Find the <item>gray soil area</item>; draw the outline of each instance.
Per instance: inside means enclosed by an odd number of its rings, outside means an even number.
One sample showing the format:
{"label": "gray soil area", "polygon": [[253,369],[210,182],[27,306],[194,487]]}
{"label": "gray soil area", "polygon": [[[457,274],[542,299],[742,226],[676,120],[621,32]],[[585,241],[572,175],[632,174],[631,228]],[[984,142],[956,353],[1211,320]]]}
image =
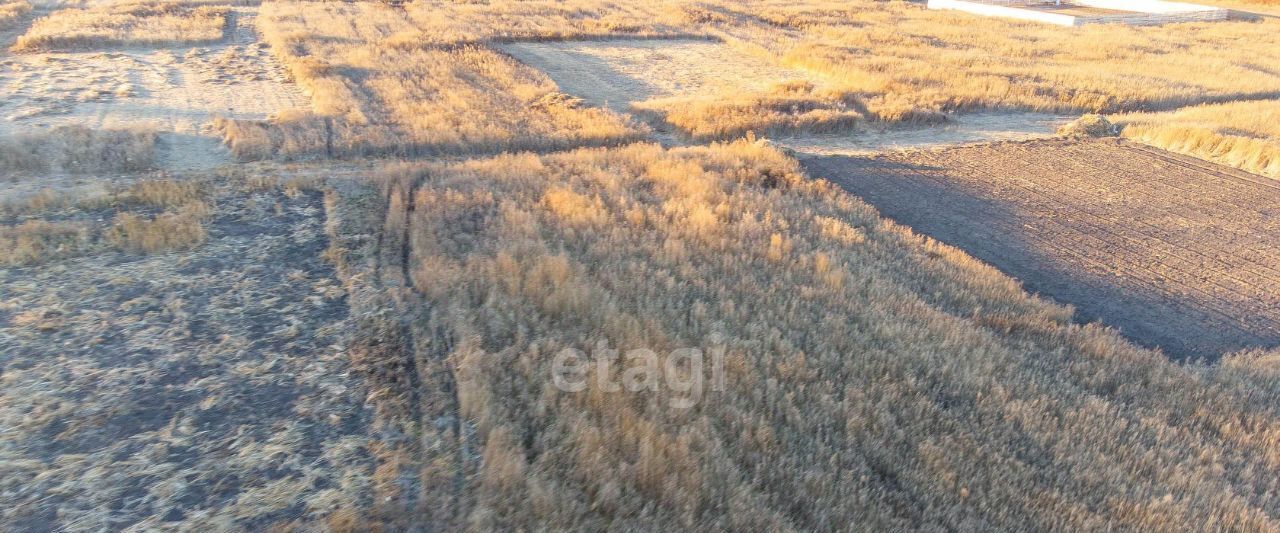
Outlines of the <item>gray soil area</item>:
{"label": "gray soil area", "polygon": [[883,214],[936,239],[955,246],[1021,280],[1028,290],[1076,307],[1079,321],[1100,321],[1119,330],[1139,344],[1160,348],[1171,357],[1216,359],[1223,354],[1247,348],[1280,346],[1280,235],[1280,185],[1237,170],[1119,140],[1056,140],[996,143],[935,150],[903,151],[872,156],[836,155],[801,155],[809,173],[832,181],[876,206]]}
{"label": "gray soil area", "polygon": [[[208,201],[217,206],[205,224],[207,239],[197,247],[146,255],[106,248],[34,266],[0,267],[0,531],[251,530],[324,516],[334,510],[366,507],[373,464],[363,390],[350,369],[344,344],[352,328],[347,293],[323,255],[328,246],[324,194],[316,190],[220,186]],[[40,213],[43,220],[111,221],[111,208],[72,208]]]}

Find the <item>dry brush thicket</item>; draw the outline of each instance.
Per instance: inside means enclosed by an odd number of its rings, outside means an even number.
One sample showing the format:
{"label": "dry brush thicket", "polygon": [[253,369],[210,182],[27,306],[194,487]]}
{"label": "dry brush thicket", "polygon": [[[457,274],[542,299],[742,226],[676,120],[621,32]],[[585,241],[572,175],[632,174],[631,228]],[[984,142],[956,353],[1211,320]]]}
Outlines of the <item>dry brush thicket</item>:
{"label": "dry brush thicket", "polygon": [[[1015,282],[954,249],[919,237],[826,182],[808,180],[793,161],[761,143],[742,143],[668,150],[651,145],[389,167],[379,269],[383,280],[406,277],[418,296],[400,296],[407,322],[383,322],[377,350],[400,378],[385,383],[406,431],[421,431],[421,449],[381,458],[383,472],[416,473],[417,484],[395,483],[402,521],[472,529],[748,529],[1213,530],[1268,531],[1280,527],[1280,482],[1272,473],[1280,460],[1280,414],[1274,402],[1280,386],[1273,353],[1241,354],[1217,366],[1180,365],[1129,344],[1110,330],[1070,324],[1071,310],[1028,296]],[[668,351],[689,346],[715,352],[723,334],[725,391],[706,391],[691,409],[672,408],[673,391],[615,392],[601,387],[590,369],[587,391],[572,394],[553,387],[551,360],[561,348]],[[615,382],[630,362],[616,354],[608,376]]]}
{"label": "dry brush thicket", "polygon": [[23,52],[47,50],[79,49],[105,46],[184,44],[214,42],[222,39],[227,26],[228,7],[197,5],[193,3],[144,0],[135,2],[106,3],[83,8],[61,9],[37,20],[13,46],[13,50]]}

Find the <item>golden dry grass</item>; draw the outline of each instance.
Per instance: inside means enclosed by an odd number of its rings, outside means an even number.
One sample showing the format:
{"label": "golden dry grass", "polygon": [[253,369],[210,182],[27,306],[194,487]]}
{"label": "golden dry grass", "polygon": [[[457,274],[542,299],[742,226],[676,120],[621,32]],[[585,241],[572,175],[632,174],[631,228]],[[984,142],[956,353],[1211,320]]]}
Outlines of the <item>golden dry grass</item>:
{"label": "golden dry grass", "polygon": [[106,233],[106,240],[117,248],[127,251],[151,253],[175,249],[189,249],[204,242],[206,235],[203,220],[210,215],[210,208],[202,203],[194,202],[182,206],[175,211],[163,213],[151,218],[126,212],[118,214],[112,226]]}
{"label": "golden dry grass", "polygon": [[612,38],[623,36],[630,38],[660,38],[687,35],[690,29],[686,18],[676,2],[661,0],[650,2],[631,2],[619,0],[528,0],[516,2],[457,2],[449,0],[419,0],[408,5],[409,16],[420,30],[426,42],[439,45],[453,45],[466,42],[522,41]]}
{"label": "golden dry grass", "polygon": [[1241,102],[1190,107],[1166,113],[1129,114],[1113,117],[1123,128],[1122,133],[1124,137],[1165,149],[1221,163],[1280,180],[1280,101]]}
{"label": "golden dry grass", "polygon": [[[759,0],[748,2],[694,2],[671,0],[646,3],[644,9],[652,22],[638,29],[649,34],[669,31],[714,36],[753,53],[770,55],[784,65],[817,73],[824,90],[811,99],[817,104],[842,99],[860,99],[873,116],[885,121],[910,120],[928,112],[1004,108],[1077,113],[1170,108],[1207,101],[1280,94],[1280,79],[1266,66],[1280,61],[1279,21],[1188,24],[1141,28],[1111,25],[1069,30],[1050,26],[929,10],[904,2],[805,0]],[[544,3],[483,3],[416,2],[412,11],[416,20],[431,20],[432,35],[451,36],[462,41],[592,37],[589,26],[609,18],[627,17],[628,13],[610,2],[579,0],[549,7]],[[514,22],[531,11],[540,16],[526,28]],[[558,14],[573,13],[567,21]]]}
{"label": "golden dry grass", "polygon": [[[724,93],[707,96],[660,98],[639,103],[633,106],[637,112],[674,125],[693,139],[701,141],[739,138],[751,131],[761,134],[782,134],[794,132],[827,132],[853,129],[856,125],[875,119],[865,115],[855,102],[844,100],[839,96],[821,95],[812,83],[804,82],[781,83],[767,92],[735,94]],[[935,119],[940,120],[942,115],[936,115]]]}
{"label": "golden dry grass", "polygon": [[[1275,22],[1079,31],[981,19],[927,12],[909,3],[779,0],[633,3],[573,0],[566,2],[418,2],[404,10],[383,3],[271,2],[259,12],[262,36],[312,99],[313,109],[258,122],[220,120],[226,140],[240,158],[470,155],[519,150],[575,150],[388,165],[377,181],[382,195],[328,193],[326,212],[351,211],[324,224],[358,324],[333,345],[364,383],[341,392],[364,401],[373,442],[358,454],[377,463],[367,483],[326,487],[341,504],[328,522],[332,528],[407,530],[700,530],[1280,530],[1279,372],[1271,351],[1228,356],[1218,365],[1180,364],[1127,343],[1112,330],[1071,324],[1072,310],[1030,296],[1013,280],[954,249],[917,236],[827,182],[809,180],[794,159],[755,141],[676,149],[622,144],[645,129],[612,112],[582,107],[545,76],[487,47],[489,41],[687,34],[717,36],[733,46],[815,74],[814,82],[693,102],[657,102],[650,111],[699,138],[733,137],[756,131],[848,128],[862,121],[934,120],[943,112],[996,108],[1079,112],[1154,109],[1276,92],[1280,82],[1266,64],[1277,58]],[[121,194],[122,204],[152,207],[160,214],[119,213],[97,234],[47,220],[0,227],[5,264],[30,264],[96,238],[132,252],[185,248],[203,241],[208,209],[198,185],[151,182]],[[672,408],[673,391],[609,392],[593,379],[581,394],[552,387],[551,359],[562,347],[590,350],[601,345],[620,350],[697,348],[724,355],[725,389],[704,392],[690,408]],[[308,483],[287,475],[237,495],[224,530],[251,516],[283,516]],[[24,140],[0,151],[5,168],[121,166],[122,157],[26,156],[41,143]],[[237,457],[292,457],[247,440]],[[33,461],[32,480],[49,467]],[[595,377],[617,377],[619,364]],[[241,209],[247,219],[267,207]]]}
{"label": "golden dry grass", "polygon": [[[951,248],[917,237],[831,185],[805,178],[794,161],[760,143],[669,150],[647,145],[388,168],[383,277],[398,275],[401,257],[421,300],[411,334],[427,351],[413,356],[422,380],[452,374],[457,398],[440,395],[435,380],[423,385],[421,412],[461,415],[461,430],[427,417],[419,423],[429,444],[417,474],[428,495],[403,518],[408,523],[477,530],[598,529],[830,530],[852,525],[869,530],[1273,530],[1280,526],[1275,476],[1278,374],[1271,354],[1240,354],[1220,366],[1181,365],[1131,345],[1112,332],[1069,324],[1071,310],[1028,296],[1010,279]],[[595,377],[618,378],[628,363],[619,358],[605,375],[591,369],[586,391],[571,394],[552,386],[552,359],[563,347],[589,351],[601,344],[620,350],[724,349],[725,386],[686,409],[673,408],[674,391],[608,391]]]}
{"label": "golden dry grass", "polygon": [[142,129],[119,129],[95,130],[80,126],[60,126],[50,129],[0,137],[0,169],[13,174],[22,173],[57,171],[75,173],[110,172],[131,172],[151,169],[155,166],[157,136],[154,131]]}
{"label": "golden dry grass", "polygon": [[62,9],[37,20],[13,46],[13,51],[28,52],[44,50],[88,49],[106,46],[184,44],[221,41],[227,25],[228,8],[215,6],[196,6],[178,2],[147,1],[110,3],[83,8]]}

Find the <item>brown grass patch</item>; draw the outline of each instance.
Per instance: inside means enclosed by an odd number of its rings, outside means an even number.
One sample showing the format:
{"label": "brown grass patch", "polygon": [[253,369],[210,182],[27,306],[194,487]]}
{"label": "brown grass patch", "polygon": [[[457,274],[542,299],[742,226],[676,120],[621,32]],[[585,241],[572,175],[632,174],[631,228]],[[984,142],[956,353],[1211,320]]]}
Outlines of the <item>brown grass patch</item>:
{"label": "brown grass patch", "polygon": [[61,126],[47,130],[31,133],[0,137],[0,169],[12,172],[37,172],[60,171],[72,173],[111,172],[126,172],[148,170],[155,167],[157,137],[154,131],[140,129],[118,130],[94,130],[81,126]]}
{"label": "brown grass patch", "polygon": [[142,1],[104,4],[86,8],[64,9],[37,20],[13,46],[13,51],[28,52],[44,50],[89,49],[107,46],[188,44],[219,41],[223,38],[227,23],[228,8],[213,6],[194,6],[179,2]]}
{"label": "brown grass patch", "polygon": [[208,205],[196,202],[185,205],[175,211],[163,213],[152,218],[125,212],[117,215],[112,227],[106,233],[106,240],[117,248],[127,251],[152,253],[167,250],[192,248],[204,242],[206,235],[203,220],[211,214]]}

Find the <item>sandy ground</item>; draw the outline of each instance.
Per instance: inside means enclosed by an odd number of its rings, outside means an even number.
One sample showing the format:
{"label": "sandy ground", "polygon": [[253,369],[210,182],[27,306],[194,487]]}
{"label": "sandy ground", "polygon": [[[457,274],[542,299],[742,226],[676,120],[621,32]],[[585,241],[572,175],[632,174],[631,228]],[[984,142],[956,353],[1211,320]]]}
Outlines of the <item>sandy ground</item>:
{"label": "sandy ground", "polygon": [[[0,268],[0,466],[0,531],[261,530],[272,524],[318,518],[335,509],[367,507],[372,466],[361,382],[349,369],[345,343],[353,327],[345,290],[321,255],[328,245],[322,194],[316,191],[236,190],[218,192],[207,243],[194,250],[145,255],[108,251],[23,268]],[[110,212],[70,210],[41,214],[48,219],[111,220]]]}
{"label": "sandy ground", "polygon": [[306,96],[286,78],[286,72],[275,62],[265,44],[258,41],[254,29],[255,8],[239,7],[233,12],[234,26],[226,44],[181,48],[132,48],[69,53],[10,54],[0,57],[0,85],[6,96],[0,103],[0,136],[35,128],[77,123],[92,128],[153,128],[161,133],[161,167],[173,170],[204,169],[231,162],[231,156],[208,125],[214,115],[245,119],[263,119],[280,110],[308,105]]}
{"label": "sandy ground", "polygon": [[1280,253],[1280,185],[1244,172],[1118,140],[1046,140],[903,152],[866,157],[839,155],[801,157],[812,175],[829,179],[876,206],[884,215],[961,249],[1021,280],[1029,290],[1075,306],[1082,321],[1102,320],[1140,344],[1162,348],[1174,358],[1216,357],[1248,347],[1280,345]]}
{"label": "sandy ground", "polygon": [[[632,104],[652,99],[722,92],[726,90],[764,90],[778,83],[795,80],[821,80],[818,75],[800,70],[779,67],[765,58],[754,56],[719,42],[699,40],[610,40],[503,44],[500,49],[521,61],[548,74],[564,92],[580,97],[589,105],[604,106],[623,113],[630,112]],[[840,134],[809,134],[773,139],[780,144],[796,151],[817,154],[863,154],[895,149],[927,147],[1002,140],[1027,139],[1052,136],[1058,127],[1074,118],[1036,113],[993,113],[957,116],[948,124],[930,127],[892,128]],[[660,129],[658,138],[666,144],[673,144],[676,136],[663,134]]]}

